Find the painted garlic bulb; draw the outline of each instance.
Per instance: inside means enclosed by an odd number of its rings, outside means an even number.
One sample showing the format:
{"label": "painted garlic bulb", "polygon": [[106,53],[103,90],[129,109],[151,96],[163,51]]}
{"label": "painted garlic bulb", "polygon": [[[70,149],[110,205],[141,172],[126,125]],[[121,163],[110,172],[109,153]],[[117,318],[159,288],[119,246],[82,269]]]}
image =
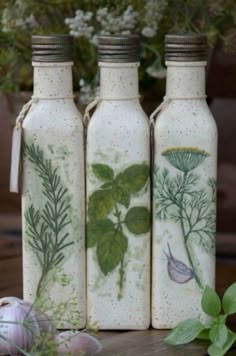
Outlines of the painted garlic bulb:
{"label": "painted garlic bulb", "polygon": [[171,280],[177,283],[183,284],[194,278],[194,273],[186,264],[179,260],[174,257],[171,251],[169,244],[168,245],[168,250],[169,254],[168,254],[164,251],[163,251],[165,254],[168,260],[167,265],[168,274]]}
{"label": "painted garlic bulb", "polygon": [[41,331],[47,331],[52,330],[52,328],[45,313],[37,312],[32,308],[32,304],[26,302],[20,299],[13,297],[0,298],[0,355],[10,354],[13,355],[21,355],[21,350],[30,351],[34,342],[34,337],[39,335]]}

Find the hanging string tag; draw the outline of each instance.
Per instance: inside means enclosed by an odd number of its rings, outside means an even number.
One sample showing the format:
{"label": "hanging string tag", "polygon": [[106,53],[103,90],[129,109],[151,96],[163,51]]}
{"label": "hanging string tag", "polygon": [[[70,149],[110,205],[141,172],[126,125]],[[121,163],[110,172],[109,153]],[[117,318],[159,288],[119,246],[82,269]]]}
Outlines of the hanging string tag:
{"label": "hanging string tag", "polygon": [[151,127],[153,127],[155,122],[155,120],[158,114],[163,108],[165,106],[169,103],[171,99],[165,96],[163,99],[163,101],[161,103],[154,111],[150,116],[150,123]]}
{"label": "hanging string tag", "polygon": [[96,107],[101,100],[101,98],[99,97],[95,97],[95,99],[86,106],[83,118],[83,121],[86,128],[87,128],[90,120],[90,111]]}
{"label": "hanging string tag", "polygon": [[32,99],[26,103],[23,107],[18,116],[16,119],[16,122],[13,130],[12,141],[11,161],[10,178],[10,192],[17,193],[19,193],[19,189],[20,167],[21,154],[22,138],[22,131],[23,133],[22,125],[23,121],[29,110],[34,100]]}

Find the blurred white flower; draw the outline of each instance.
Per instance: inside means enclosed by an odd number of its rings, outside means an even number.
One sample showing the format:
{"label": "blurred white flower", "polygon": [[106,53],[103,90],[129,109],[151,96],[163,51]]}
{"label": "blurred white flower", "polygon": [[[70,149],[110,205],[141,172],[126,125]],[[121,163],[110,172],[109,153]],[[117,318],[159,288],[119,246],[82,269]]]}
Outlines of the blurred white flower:
{"label": "blurred white flower", "polygon": [[155,36],[157,32],[158,26],[158,24],[161,18],[162,18],[163,12],[167,5],[167,0],[147,0],[145,5],[144,12],[144,23],[145,25],[141,31],[142,35],[148,38],[151,38]]}
{"label": "blurred white flower", "polygon": [[163,67],[159,60],[160,59],[156,60],[146,69],[146,73],[150,76],[154,78],[160,79],[164,79],[166,76],[166,68]]}
{"label": "blurred white flower", "polygon": [[65,23],[69,26],[70,30],[70,34],[75,37],[85,37],[89,39],[90,43],[97,45],[97,35],[100,34],[106,35],[118,33],[125,34],[129,34],[134,31],[137,26],[138,22],[138,12],[134,11],[132,5],[129,5],[123,13],[119,15],[115,12],[109,12],[107,7],[102,8],[98,9],[95,15],[91,12],[78,9],[75,14],[75,18],[66,18]]}
{"label": "blurred white flower", "polygon": [[22,0],[17,0],[13,6],[10,1],[9,4],[3,9],[1,18],[2,30],[4,32],[9,32],[13,30],[19,29],[20,30],[32,29],[36,27],[37,26],[37,22],[35,18],[32,14],[28,16],[25,15],[26,5],[26,3]]}
{"label": "blurred white flower", "polygon": [[100,88],[98,87],[100,86],[95,86],[91,83],[87,83],[82,77],[79,82],[80,86],[80,93],[79,100],[82,105],[86,105],[90,102],[97,96],[99,95]]}
{"label": "blurred white flower", "polygon": [[93,17],[93,13],[89,11],[84,11],[80,9],[76,11],[75,16],[74,18],[67,18],[65,19],[65,23],[69,26],[70,30],[70,34],[75,37],[83,37],[87,38],[91,40],[95,30],[93,26],[89,23],[92,19]]}
{"label": "blurred white flower", "polygon": [[156,30],[155,30],[152,28],[147,26],[143,28],[141,32],[143,36],[148,37],[146,38],[151,38],[155,36],[156,34]]}

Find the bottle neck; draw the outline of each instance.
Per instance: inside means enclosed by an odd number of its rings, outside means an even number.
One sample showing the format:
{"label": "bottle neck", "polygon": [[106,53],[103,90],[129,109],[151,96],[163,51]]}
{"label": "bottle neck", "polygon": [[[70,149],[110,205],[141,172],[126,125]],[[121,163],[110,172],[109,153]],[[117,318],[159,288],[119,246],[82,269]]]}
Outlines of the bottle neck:
{"label": "bottle neck", "polygon": [[138,78],[138,69],[139,63],[111,63],[99,62],[100,72],[100,97],[103,99],[120,100],[139,99]]}
{"label": "bottle neck", "polygon": [[72,75],[72,62],[50,63],[33,62],[32,64],[34,68],[34,86],[33,93],[35,98],[42,99],[58,99],[62,98],[69,99],[73,98]]}
{"label": "bottle neck", "polygon": [[166,62],[167,68],[167,73],[166,96],[167,98],[194,99],[201,99],[205,98],[205,72],[206,62],[173,62],[169,61]]}

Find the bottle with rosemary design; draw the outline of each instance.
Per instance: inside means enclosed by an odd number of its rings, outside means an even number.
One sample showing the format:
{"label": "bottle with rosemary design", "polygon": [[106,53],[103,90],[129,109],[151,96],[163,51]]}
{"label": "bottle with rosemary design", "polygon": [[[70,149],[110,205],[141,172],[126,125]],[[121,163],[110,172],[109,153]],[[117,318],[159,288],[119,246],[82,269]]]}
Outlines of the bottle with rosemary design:
{"label": "bottle with rosemary design", "polygon": [[98,42],[100,77],[100,97],[98,105],[88,125],[87,138],[87,285],[88,319],[91,323],[96,323],[100,329],[143,329],[148,328],[150,321],[150,152],[150,137],[148,120],[139,103],[138,86],[139,44],[138,36],[100,36]]}
{"label": "bottle with rosemary design", "polygon": [[58,35],[54,36],[32,36],[32,42],[34,77],[34,89],[32,105],[23,122],[23,176],[22,199],[23,245],[24,299],[31,302],[35,301],[36,305],[48,313],[55,321],[58,328],[81,328],[85,326],[86,311],[85,286],[85,192],[83,130],[82,118],[73,101],[72,82],[72,38],[67,35]]}
{"label": "bottle with rosemary design", "polygon": [[203,290],[206,285],[214,287],[215,273],[216,184],[217,158],[217,130],[216,125],[205,99],[206,36],[200,35],[166,35],[165,43],[166,49],[167,83],[165,102],[160,113],[157,118],[154,129],[154,161],[153,184],[153,258],[152,309],[152,324],[154,328],[171,328],[184,319],[197,317],[205,321],[206,315],[202,312],[201,299]]}

